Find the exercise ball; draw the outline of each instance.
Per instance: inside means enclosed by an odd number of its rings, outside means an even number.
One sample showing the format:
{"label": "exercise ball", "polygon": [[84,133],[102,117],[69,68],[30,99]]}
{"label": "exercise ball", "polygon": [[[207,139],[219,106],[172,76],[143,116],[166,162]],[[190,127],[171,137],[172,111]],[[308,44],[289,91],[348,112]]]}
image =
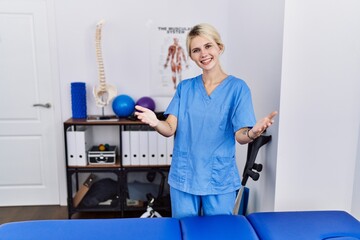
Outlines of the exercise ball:
{"label": "exercise ball", "polygon": [[155,106],[156,108],[154,100],[150,97],[145,96],[145,97],[140,98],[136,103],[136,105],[137,105],[150,109],[150,110],[155,111]]}
{"label": "exercise ball", "polygon": [[135,102],[130,96],[123,94],[116,97],[115,97],[112,104],[112,108],[115,114],[119,117],[127,117],[131,115],[134,111],[135,107]]}

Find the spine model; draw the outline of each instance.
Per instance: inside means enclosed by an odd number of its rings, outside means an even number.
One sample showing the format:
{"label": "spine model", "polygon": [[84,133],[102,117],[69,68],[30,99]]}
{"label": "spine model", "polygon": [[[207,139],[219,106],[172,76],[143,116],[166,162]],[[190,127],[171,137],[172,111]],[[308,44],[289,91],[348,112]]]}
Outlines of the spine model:
{"label": "spine model", "polygon": [[96,57],[98,69],[98,74],[99,86],[95,86],[93,90],[93,94],[95,98],[96,102],[97,107],[103,107],[107,106],[110,102],[117,94],[117,89],[113,86],[106,83],[104,66],[101,45],[102,27],[104,23],[104,20],[100,20],[96,26]]}

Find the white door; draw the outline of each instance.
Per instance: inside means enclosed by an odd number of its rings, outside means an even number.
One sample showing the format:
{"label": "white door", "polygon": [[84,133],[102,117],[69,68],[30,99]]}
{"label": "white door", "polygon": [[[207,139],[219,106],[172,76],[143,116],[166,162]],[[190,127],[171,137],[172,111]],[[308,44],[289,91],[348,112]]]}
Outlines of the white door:
{"label": "white door", "polygon": [[[7,1],[0,0],[0,115],[0,206],[31,205],[59,204],[59,193],[56,151],[55,127],[52,86],[53,82],[49,37],[47,18],[46,1]],[[50,107],[42,106],[34,106],[34,104],[50,104]]]}

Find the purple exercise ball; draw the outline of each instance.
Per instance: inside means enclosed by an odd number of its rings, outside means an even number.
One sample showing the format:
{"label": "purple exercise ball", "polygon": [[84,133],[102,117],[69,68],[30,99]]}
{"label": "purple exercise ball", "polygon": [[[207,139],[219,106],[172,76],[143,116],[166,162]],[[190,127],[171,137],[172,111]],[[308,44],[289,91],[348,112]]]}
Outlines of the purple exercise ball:
{"label": "purple exercise ball", "polygon": [[155,111],[155,106],[156,108],[154,100],[150,97],[148,97],[144,96],[146,97],[142,97],[136,102],[136,106],[137,105],[150,109],[150,110]]}

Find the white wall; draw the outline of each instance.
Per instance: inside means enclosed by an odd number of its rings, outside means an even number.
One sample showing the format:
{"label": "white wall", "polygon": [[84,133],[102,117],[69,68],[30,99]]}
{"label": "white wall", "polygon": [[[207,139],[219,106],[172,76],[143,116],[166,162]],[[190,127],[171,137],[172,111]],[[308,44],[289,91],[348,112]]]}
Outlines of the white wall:
{"label": "white wall", "polygon": [[355,171],[355,175],[353,191],[352,206],[352,214],[354,214],[359,220],[360,218],[360,173],[359,175],[360,171],[360,126],[359,128],[358,142],[357,151],[356,164]]}
{"label": "white wall", "polygon": [[[106,83],[116,86],[119,94],[128,94],[135,100],[149,94],[150,84],[150,42],[152,29],[161,26],[192,26],[200,22],[208,22],[222,30],[223,37],[227,39],[227,17],[213,17],[222,12],[226,13],[228,8],[226,2],[218,0],[214,1],[210,4],[206,1],[193,1],[187,0],[180,2],[172,0],[162,0],[154,1],[140,0],[136,1],[126,0],[110,1],[80,0],[76,1],[66,0],[54,0],[56,12],[58,45],[59,65],[63,106],[63,121],[67,120],[71,115],[70,83],[78,81],[86,82],[87,86],[88,108],[88,114],[100,114],[101,110],[95,106],[92,91],[93,86],[98,85],[98,73],[95,55],[95,27],[99,20],[104,19],[105,23],[102,30],[102,48],[105,66]],[[113,114],[110,104],[105,110],[105,114]],[[82,8],[86,5],[86,10]]]}
{"label": "white wall", "polygon": [[[229,10],[229,43],[226,51],[231,52],[229,58],[231,59],[229,68],[229,72],[245,80],[251,89],[256,116],[260,119],[275,110],[279,110],[280,98],[281,71],[284,4],[284,0],[275,0],[271,1],[263,0],[257,0],[255,1],[230,1]],[[257,163],[262,163],[264,167],[259,180],[255,182],[249,178],[246,186],[250,188],[250,196],[248,210],[249,212],[258,211],[270,211],[274,209],[277,148],[277,133],[279,125],[277,117],[274,125],[266,133],[272,135],[272,141],[261,149],[258,154]],[[237,151],[238,167],[241,173],[245,163],[247,146],[238,146]]]}
{"label": "white wall", "polygon": [[[360,2],[355,0],[348,0],[342,1],[330,0],[300,0],[296,1],[286,1],[285,8],[283,57],[278,150],[276,176],[275,210],[291,210],[336,209],[351,210],[352,201],[360,202],[358,197],[353,200],[353,190],[358,193],[359,189],[354,189],[354,173],[359,138],[360,104]],[[359,171],[356,175],[358,180]]]}
{"label": "white wall", "polygon": [[[258,182],[248,181],[251,193],[249,211],[296,210],[319,209],[343,209],[351,212],[359,218],[360,203],[359,138],[359,113],[360,109],[359,64],[359,3],[354,1],[287,1],[269,1],[230,1],[229,10],[230,44],[231,54],[229,67],[234,74],[244,78],[252,89],[255,109],[258,119],[274,108],[279,109],[278,120],[269,132],[273,137],[273,141],[262,150],[257,160],[264,164],[264,169]],[[246,147],[238,147],[239,169],[242,170]],[[284,24],[284,44],[282,38]]]}

